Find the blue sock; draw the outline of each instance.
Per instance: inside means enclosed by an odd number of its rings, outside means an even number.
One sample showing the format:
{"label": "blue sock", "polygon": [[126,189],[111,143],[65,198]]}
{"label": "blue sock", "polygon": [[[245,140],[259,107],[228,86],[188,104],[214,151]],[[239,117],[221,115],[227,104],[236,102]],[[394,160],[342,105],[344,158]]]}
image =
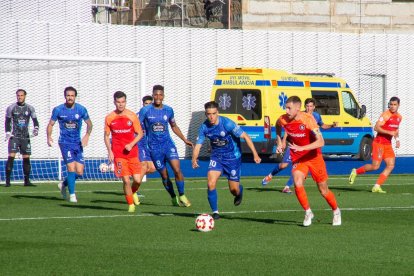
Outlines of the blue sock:
{"label": "blue sock", "polygon": [[65,178],[64,182],[63,180],[63,184],[66,188],[68,185],[67,178]]}
{"label": "blue sock", "polygon": [[289,179],[286,183],[286,186],[292,187],[293,183],[293,178],[291,175]]}
{"label": "blue sock", "polygon": [[180,196],[183,195],[184,195],[184,181],[177,181],[176,179],[176,184],[178,191],[178,192]]}
{"label": "blue sock", "polygon": [[208,190],[207,192],[208,194],[208,198],[209,204],[211,208],[212,212],[218,211],[218,200],[217,193],[216,189],[212,190]]}
{"label": "blue sock", "polygon": [[174,196],[175,198],[176,196],[176,195],[174,191],[173,185],[170,179],[168,179],[170,178],[166,179],[162,181],[164,186],[164,187],[173,199]]}
{"label": "blue sock", "polygon": [[279,167],[279,165],[277,165],[272,171],[271,173],[272,175],[273,176],[279,173],[281,170]]}
{"label": "blue sock", "polygon": [[68,174],[66,180],[68,185],[69,193],[71,194],[75,194],[75,187],[76,177],[76,173],[74,172],[68,172]]}

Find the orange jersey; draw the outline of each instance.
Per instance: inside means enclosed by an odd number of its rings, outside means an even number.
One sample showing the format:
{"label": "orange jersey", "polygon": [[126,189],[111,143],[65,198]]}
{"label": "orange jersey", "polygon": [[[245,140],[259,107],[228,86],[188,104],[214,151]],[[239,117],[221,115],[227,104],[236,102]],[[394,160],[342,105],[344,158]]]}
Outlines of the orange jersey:
{"label": "orange jersey", "polygon": [[131,142],[135,139],[136,134],[141,130],[141,126],[135,113],[127,109],[126,108],[122,115],[118,114],[114,111],[107,115],[105,119],[105,132],[110,132],[112,137],[111,144],[112,151],[115,158],[138,158],[138,148],[136,144],[130,151],[125,150],[125,145]]}
{"label": "orange jersey", "polygon": [[[398,113],[392,113],[388,110],[386,110],[386,111],[382,113],[378,121],[379,122],[383,122],[385,123],[381,126],[384,130],[391,131],[395,131],[399,129],[399,124],[400,124],[402,120],[402,116]],[[376,137],[375,137],[374,141],[381,144],[391,144],[391,141],[393,136],[386,134],[381,133],[377,133]]]}
{"label": "orange jersey", "polygon": [[[316,122],[316,121],[312,115],[301,111],[301,118],[298,120],[292,119],[294,120],[289,119],[287,114],[282,115],[278,120],[278,124],[284,128],[287,135],[287,140],[289,143],[293,143],[297,145],[302,146],[310,144],[316,140],[315,133],[319,131],[319,127]],[[316,157],[319,154],[321,154],[321,150],[319,147],[318,149],[310,150],[298,151],[290,150],[291,158],[293,163],[302,158],[306,158],[306,160]]]}

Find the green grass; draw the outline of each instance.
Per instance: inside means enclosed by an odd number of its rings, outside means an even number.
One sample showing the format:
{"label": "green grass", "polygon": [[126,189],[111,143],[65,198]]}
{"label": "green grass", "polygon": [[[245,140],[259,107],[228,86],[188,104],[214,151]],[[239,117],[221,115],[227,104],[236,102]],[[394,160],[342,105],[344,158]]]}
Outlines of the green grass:
{"label": "green grass", "polygon": [[226,183],[222,178],[218,186],[219,203],[222,219],[216,221],[216,227],[212,232],[204,233],[195,231],[194,222],[196,215],[210,211],[207,200],[205,179],[186,179],[187,195],[194,205],[189,208],[173,207],[159,180],[151,180],[143,185],[141,192],[145,196],[135,214],[129,215],[120,183],[78,183],[78,204],[70,204],[61,199],[55,183],[38,184],[36,188],[15,185],[10,188],[0,187],[0,275],[170,275],[278,275],[412,275],[414,262],[414,177],[410,175],[391,176],[384,187],[388,194],[371,194],[370,190],[376,178],[372,176],[359,176],[354,186],[349,186],[345,177],[330,177],[330,187],[336,196],[342,212],[342,227],[332,227],[332,212],[312,181],[307,180],[306,189],[315,217],[311,226],[307,228],[301,226],[304,214],[295,196],[280,193],[286,178],[274,179],[266,188],[261,187],[259,178],[246,178],[242,181],[245,187],[245,194],[242,205],[235,207]]}

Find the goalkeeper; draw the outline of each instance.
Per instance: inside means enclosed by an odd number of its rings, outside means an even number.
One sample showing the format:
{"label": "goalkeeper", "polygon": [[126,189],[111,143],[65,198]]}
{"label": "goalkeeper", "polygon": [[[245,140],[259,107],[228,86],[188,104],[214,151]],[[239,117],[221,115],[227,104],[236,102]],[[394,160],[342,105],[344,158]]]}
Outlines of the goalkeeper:
{"label": "goalkeeper", "polygon": [[[5,123],[6,141],[8,141],[8,159],[6,165],[6,182],[5,187],[10,187],[11,176],[13,169],[14,161],[16,153],[18,152],[22,155],[23,159],[24,186],[34,186],[29,180],[31,169],[30,159],[31,151],[30,136],[37,136],[38,134],[39,125],[34,107],[25,103],[27,92],[22,89],[17,89],[16,94],[17,102],[9,106],[6,110]],[[32,119],[34,127],[32,133],[29,133],[29,126],[30,118]]]}

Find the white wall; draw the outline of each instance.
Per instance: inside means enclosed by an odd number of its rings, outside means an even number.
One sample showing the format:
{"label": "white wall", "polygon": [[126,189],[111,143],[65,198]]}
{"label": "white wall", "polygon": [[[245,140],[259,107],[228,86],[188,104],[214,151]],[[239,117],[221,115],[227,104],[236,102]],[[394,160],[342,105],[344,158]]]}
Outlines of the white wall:
{"label": "white wall", "polygon": [[[102,124],[104,115],[112,109],[111,96],[116,89],[124,90],[129,96],[129,107],[136,111],[140,105],[139,99],[150,92],[153,84],[165,85],[165,103],[174,107],[177,121],[183,133],[194,141],[199,123],[203,120],[203,104],[208,101],[216,69],[220,67],[233,67],[252,66],[282,69],[292,72],[332,72],[346,80],[362,103],[368,106],[368,114],[375,121],[389,98],[395,95],[401,98],[401,111],[403,118],[400,135],[402,147],[397,154],[414,154],[414,143],[410,138],[414,133],[408,122],[414,116],[414,97],[411,90],[414,86],[414,35],[355,34],[260,31],[242,31],[101,25],[89,23],[54,23],[0,20],[0,55],[10,54],[31,55],[119,57],[146,59],[146,91],[139,91],[140,81],[135,67],[131,68],[122,65],[92,66],[48,63],[38,64],[6,60],[0,61],[0,115],[3,119],[6,106],[15,101],[15,91],[19,86],[28,90],[27,102],[38,108],[42,135],[33,142],[34,158],[51,157],[60,153],[47,149],[44,131],[53,106],[64,101],[62,92],[65,85],[73,85],[80,90],[79,101],[89,109],[96,127],[91,138],[91,146],[85,153],[90,157],[97,157],[103,154]],[[384,100],[378,81],[380,74],[386,77],[386,96]],[[175,137],[181,156],[189,156],[182,142]],[[7,158],[7,149],[4,144],[0,149],[0,158]]]}

